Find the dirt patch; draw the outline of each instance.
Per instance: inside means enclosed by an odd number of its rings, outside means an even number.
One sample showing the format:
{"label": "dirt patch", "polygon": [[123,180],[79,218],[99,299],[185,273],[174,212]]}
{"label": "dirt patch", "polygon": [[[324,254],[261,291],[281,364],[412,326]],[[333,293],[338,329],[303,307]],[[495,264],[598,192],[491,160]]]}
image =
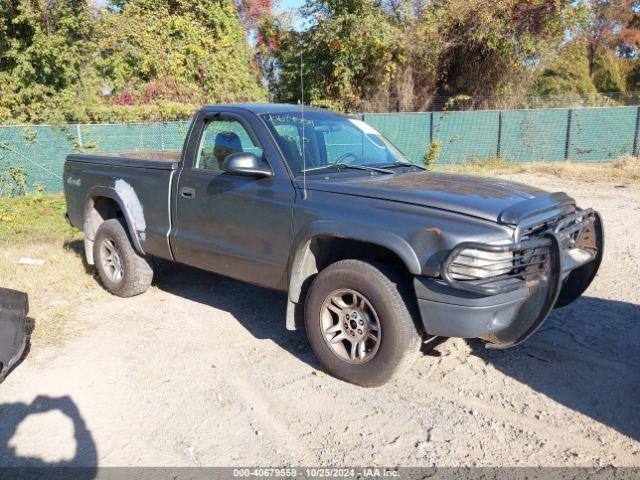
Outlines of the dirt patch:
{"label": "dirt patch", "polygon": [[[4,273],[15,267],[7,258],[36,255],[52,259],[46,271],[12,286],[26,289],[34,299],[36,327],[55,296],[74,309],[60,322],[74,334],[66,340],[38,345],[0,387],[0,464],[34,462],[115,465],[381,465],[471,465],[640,466],[640,416],[636,413],[640,394],[640,202],[640,185],[591,184],[531,174],[506,177],[554,191],[566,190],[585,206],[595,206],[605,217],[606,245],[602,269],[585,296],[570,306],[554,312],[540,331],[522,346],[503,351],[487,350],[480,341],[437,339],[407,375],[379,389],[364,389],[315,373],[321,370],[302,333],[284,330],[286,296],[182,266],[169,267],[145,295],[129,299],[114,298],[98,290],[75,251],[49,245],[51,258],[36,246],[15,247],[11,255],[3,253]],[[53,277],[66,279],[59,294]]]}

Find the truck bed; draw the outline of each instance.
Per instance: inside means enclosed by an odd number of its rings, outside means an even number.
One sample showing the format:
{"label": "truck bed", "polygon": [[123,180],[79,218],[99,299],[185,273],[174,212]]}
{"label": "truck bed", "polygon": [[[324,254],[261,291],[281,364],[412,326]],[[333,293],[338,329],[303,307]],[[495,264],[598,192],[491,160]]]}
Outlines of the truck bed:
{"label": "truck bed", "polygon": [[167,170],[173,170],[177,169],[180,160],[181,152],[177,151],[124,151],[120,152],[101,152],[94,154],[74,154],[68,155],[67,160],[73,162],[102,165],[120,166],[124,167]]}
{"label": "truck bed", "polygon": [[[91,215],[85,212],[94,209],[97,215],[106,208],[111,208],[103,198],[122,199],[120,208],[125,214],[133,240],[146,253],[165,258],[171,258],[168,236],[171,226],[170,205],[172,178],[178,169],[181,152],[163,151],[123,151],[123,152],[87,154],[72,154],[67,156],[64,169],[64,187],[67,204],[67,216],[72,225],[85,231],[86,248],[90,248],[96,231],[86,228],[86,221],[91,219]],[[93,197],[104,197],[95,204]]]}

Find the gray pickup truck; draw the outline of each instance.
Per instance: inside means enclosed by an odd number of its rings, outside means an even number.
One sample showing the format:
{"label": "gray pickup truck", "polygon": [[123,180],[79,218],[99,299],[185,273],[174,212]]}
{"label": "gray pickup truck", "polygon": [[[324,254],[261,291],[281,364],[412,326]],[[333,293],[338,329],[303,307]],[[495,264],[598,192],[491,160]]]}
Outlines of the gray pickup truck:
{"label": "gray pickup truck", "polygon": [[87,263],[95,265],[105,288],[123,298],[143,293],[152,282],[154,258],[167,259],[288,293],[287,329],[305,328],[312,349],[331,375],[364,386],[380,385],[412,363],[425,335],[485,339],[490,347],[503,348],[521,343],[541,325],[552,308],[566,305],[580,296],[593,280],[602,259],[603,233],[600,215],[591,209],[581,209],[565,193],[549,193],[527,185],[482,177],[432,172],[410,162],[393,144],[364,122],[326,111],[293,105],[256,104],[207,106],[196,112],[181,153],[149,152],[67,156],[63,179],[70,223],[83,230]]}

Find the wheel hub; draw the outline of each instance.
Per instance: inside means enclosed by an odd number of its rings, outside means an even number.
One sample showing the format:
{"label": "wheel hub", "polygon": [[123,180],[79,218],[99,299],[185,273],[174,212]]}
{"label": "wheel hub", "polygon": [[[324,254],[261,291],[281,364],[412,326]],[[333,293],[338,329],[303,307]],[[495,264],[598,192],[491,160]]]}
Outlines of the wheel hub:
{"label": "wheel hub", "polygon": [[350,336],[354,338],[354,340],[361,340],[366,337],[369,332],[368,321],[366,324],[364,320],[365,317],[363,312],[359,312],[356,310],[354,310],[349,313],[345,313],[345,321],[343,324],[345,331],[347,331]]}
{"label": "wheel hub", "polygon": [[101,262],[104,271],[110,280],[114,282],[118,282],[122,279],[124,272],[123,262],[121,253],[117,245],[114,240],[110,238],[106,238],[101,245]]}
{"label": "wheel hub", "polygon": [[325,299],[321,312],[321,320],[324,338],[332,352],[347,363],[364,363],[370,360],[376,354],[380,344],[381,332],[378,316],[370,302],[361,293],[348,289],[334,291]]}

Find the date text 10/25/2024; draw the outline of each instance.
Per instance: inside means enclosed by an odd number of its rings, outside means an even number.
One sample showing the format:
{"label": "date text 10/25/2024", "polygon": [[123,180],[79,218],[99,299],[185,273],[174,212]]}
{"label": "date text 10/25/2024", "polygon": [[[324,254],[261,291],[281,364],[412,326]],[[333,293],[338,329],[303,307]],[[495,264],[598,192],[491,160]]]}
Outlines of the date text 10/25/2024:
{"label": "date text 10/25/2024", "polygon": [[389,469],[373,467],[369,468],[266,468],[237,468],[233,470],[233,477],[267,477],[294,478],[298,477],[313,478],[390,478],[399,477],[399,472],[394,469]]}

